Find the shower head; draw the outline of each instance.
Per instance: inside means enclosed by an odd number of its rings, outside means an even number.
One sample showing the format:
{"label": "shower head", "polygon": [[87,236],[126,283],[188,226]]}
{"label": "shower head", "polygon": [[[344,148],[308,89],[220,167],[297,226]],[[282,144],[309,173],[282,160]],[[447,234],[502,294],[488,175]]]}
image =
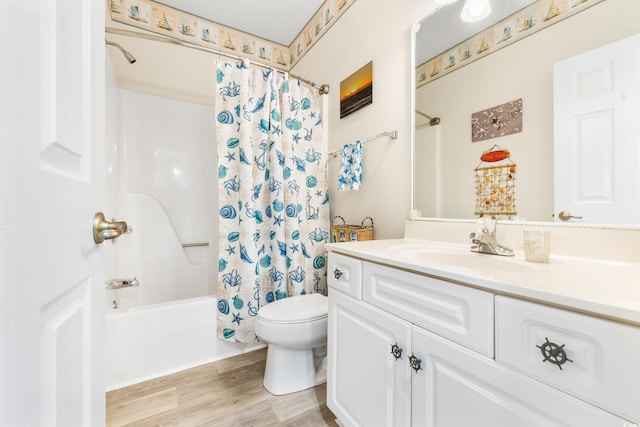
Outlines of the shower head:
{"label": "shower head", "polygon": [[430,126],[434,126],[439,124],[441,120],[439,117],[432,117],[418,110],[415,110],[415,113],[419,115],[428,119],[429,119],[429,124]]}
{"label": "shower head", "polygon": [[104,40],[107,45],[111,45],[114,46],[120,50],[123,54],[129,63],[132,64],[136,62],[136,58],[119,44],[108,40]]}

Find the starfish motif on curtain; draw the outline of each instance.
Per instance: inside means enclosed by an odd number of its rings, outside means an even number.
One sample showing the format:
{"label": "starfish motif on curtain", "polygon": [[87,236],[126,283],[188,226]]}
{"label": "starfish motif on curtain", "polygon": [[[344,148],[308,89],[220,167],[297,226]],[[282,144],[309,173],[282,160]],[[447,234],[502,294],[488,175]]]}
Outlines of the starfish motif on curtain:
{"label": "starfish motif on curtain", "polygon": [[240,313],[236,313],[238,314],[233,314],[233,318],[232,323],[235,322],[239,325],[240,325],[240,321],[244,320],[240,315]]}

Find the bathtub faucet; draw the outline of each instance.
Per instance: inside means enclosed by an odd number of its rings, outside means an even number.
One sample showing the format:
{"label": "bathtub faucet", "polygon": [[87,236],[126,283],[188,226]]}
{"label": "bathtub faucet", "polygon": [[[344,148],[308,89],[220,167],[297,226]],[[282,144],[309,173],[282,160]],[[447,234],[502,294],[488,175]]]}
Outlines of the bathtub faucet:
{"label": "bathtub faucet", "polygon": [[105,281],[105,289],[119,289],[129,287],[139,287],[139,281],[135,277],[132,279],[113,279]]}

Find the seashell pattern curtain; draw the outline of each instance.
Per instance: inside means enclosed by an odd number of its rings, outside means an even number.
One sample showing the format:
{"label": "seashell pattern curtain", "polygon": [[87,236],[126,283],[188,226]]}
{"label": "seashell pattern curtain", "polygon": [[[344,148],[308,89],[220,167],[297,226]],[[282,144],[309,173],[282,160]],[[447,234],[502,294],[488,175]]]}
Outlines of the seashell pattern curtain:
{"label": "seashell pattern curtain", "polygon": [[248,60],[237,62],[220,61],[217,65],[216,123],[218,144],[219,212],[219,265],[217,329],[218,337],[231,341],[248,343],[255,341],[254,320],[259,309],[266,304],[288,296],[317,292],[326,294],[326,257],[323,248],[329,237],[329,213],[327,167],[327,149],[322,130],[321,96],[307,85],[272,71],[252,67]]}

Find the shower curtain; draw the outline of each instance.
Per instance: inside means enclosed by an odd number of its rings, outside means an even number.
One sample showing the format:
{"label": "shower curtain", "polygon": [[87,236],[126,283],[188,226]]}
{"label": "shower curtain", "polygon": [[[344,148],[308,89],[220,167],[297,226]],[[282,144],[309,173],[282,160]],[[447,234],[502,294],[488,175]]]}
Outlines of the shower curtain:
{"label": "shower curtain", "polygon": [[218,302],[217,325],[218,337],[231,341],[248,343],[255,341],[254,320],[260,307],[275,300],[296,295],[317,292],[326,294],[326,256],[323,248],[329,237],[329,215],[327,169],[327,149],[323,138],[320,95],[310,87],[275,71],[252,67],[248,59],[238,62],[217,62],[216,127],[218,140],[219,214],[220,220]]}

